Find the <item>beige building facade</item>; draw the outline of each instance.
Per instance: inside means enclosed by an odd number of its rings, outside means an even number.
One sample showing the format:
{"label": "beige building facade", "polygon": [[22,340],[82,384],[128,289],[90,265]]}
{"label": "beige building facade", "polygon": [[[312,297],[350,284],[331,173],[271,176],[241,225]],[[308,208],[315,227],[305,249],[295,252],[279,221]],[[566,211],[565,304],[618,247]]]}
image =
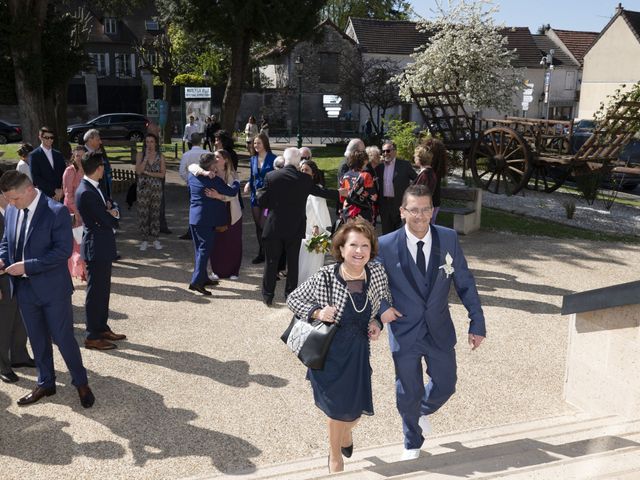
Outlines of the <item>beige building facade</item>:
{"label": "beige building facade", "polygon": [[592,118],[602,102],[607,103],[607,96],[614,94],[617,89],[624,89],[623,84],[628,88],[633,84],[640,81],[640,12],[629,11],[619,8],[616,14],[603,30],[598,38],[585,55],[578,117],[584,119]]}

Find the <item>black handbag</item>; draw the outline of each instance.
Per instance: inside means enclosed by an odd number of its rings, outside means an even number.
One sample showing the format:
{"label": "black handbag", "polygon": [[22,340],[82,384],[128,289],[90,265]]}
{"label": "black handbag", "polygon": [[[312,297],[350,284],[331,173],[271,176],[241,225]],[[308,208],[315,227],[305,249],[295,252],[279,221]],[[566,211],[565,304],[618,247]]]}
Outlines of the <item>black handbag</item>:
{"label": "black handbag", "polygon": [[[306,366],[311,369],[323,370],[330,344],[339,327],[339,322],[327,323],[317,320],[311,322],[294,315],[289,325],[280,338],[300,360]],[[330,275],[326,272],[324,274],[329,291],[329,299],[331,302],[332,296],[332,283]]]}

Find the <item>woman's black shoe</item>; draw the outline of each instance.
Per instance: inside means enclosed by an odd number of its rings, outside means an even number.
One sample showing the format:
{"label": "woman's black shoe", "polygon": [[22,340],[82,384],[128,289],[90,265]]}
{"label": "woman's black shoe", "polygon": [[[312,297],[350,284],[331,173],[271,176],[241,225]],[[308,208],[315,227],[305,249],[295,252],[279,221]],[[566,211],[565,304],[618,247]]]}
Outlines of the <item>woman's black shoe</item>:
{"label": "woman's black shoe", "polygon": [[266,260],[265,259],[264,255],[258,255],[253,259],[251,263],[253,264],[257,264],[262,263]]}
{"label": "woman's black shoe", "polygon": [[349,458],[352,456],[353,450],[353,444],[349,445],[351,446],[345,447],[341,447],[341,452],[344,457]]}

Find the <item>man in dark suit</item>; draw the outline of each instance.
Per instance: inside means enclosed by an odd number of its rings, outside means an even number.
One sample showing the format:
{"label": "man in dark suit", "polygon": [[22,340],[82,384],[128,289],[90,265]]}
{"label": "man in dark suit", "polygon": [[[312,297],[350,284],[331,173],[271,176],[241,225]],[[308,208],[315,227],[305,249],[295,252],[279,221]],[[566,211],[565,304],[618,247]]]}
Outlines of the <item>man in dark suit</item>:
{"label": "man in dark suit", "polygon": [[306,220],[306,202],[309,194],[338,201],[338,191],[320,188],[314,182],[311,176],[299,171],[300,151],[294,147],[284,150],[285,167],[267,173],[263,186],[258,193],[258,203],[261,208],[269,210],[262,234],[265,250],[266,263],[264,269],[262,291],[264,303],[269,306],[273,303],[279,260],[284,250],[287,260],[287,273],[284,298],[298,286],[298,260],[301,241],[305,236]]}
{"label": "man in dark suit", "polygon": [[96,400],[88,385],[87,375],[73,331],[73,315],[71,299],[73,286],[67,263],[72,251],[73,240],[70,214],[65,206],[47,197],[39,190],[34,187],[28,176],[16,171],[8,171],[0,179],[0,189],[9,203],[5,217],[5,230],[0,246],[0,269],[11,276],[12,295],[17,296],[19,308],[26,327],[38,370],[37,388],[16,402],[21,406],[31,404],[56,393],[52,346],[52,341],[56,344],[70,372],[73,385],[77,388],[81,405],[85,408],[91,407]]}
{"label": "man in dark suit", "polygon": [[52,148],[54,139],[54,134],[48,127],[42,126],[39,131],[39,138],[42,144],[29,154],[29,163],[33,185],[49,197],[59,201],[63,198],[62,182],[62,177],[66,166],[64,158],[60,152]]}
{"label": "man in dark suit", "polygon": [[396,230],[401,227],[402,223],[400,215],[400,209],[404,192],[411,183],[418,176],[409,162],[395,157],[397,154],[396,145],[390,141],[385,141],[382,148],[383,160],[385,160],[376,167],[376,172],[378,179],[380,190],[378,193],[378,202],[380,210],[382,233],[386,234]]}
{"label": "man in dark suit", "polygon": [[[12,368],[27,367],[35,367],[35,363],[29,356],[26,345],[27,337],[24,325],[20,316],[16,298],[12,297],[11,292],[10,280],[7,275],[0,275],[0,380],[6,383],[18,382],[19,378]],[[0,239],[4,232],[4,215],[7,205],[6,199],[0,193]],[[4,173],[0,169],[0,176]]]}
{"label": "man in dark suit", "polygon": [[85,347],[89,349],[106,350],[117,348],[111,341],[126,339],[125,335],[113,333],[107,324],[109,309],[112,263],[117,257],[114,231],[119,215],[118,209],[112,208],[112,203],[109,198],[105,198],[99,187],[99,181],[104,174],[105,167],[102,152],[84,154],[82,161],[85,176],[76,190],[76,205],[84,224],[81,252],[87,266],[87,285],[85,306],[86,314],[86,332]]}
{"label": "man in dark suit", "polygon": [[[473,350],[480,346],[486,335],[485,320],[474,278],[469,269],[455,230],[430,224],[433,208],[431,193],[425,185],[415,185],[405,191],[401,214],[406,226],[379,238],[378,261],[385,267],[393,300],[393,308],[383,299],[380,310],[382,322],[390,323],[389,341],[395,367],[397,408],[402,418],[404,437],[404,449],[401,459],[408,460],[418,458],[425,436],[431,431],[428,417],[442,407],[454,393],[457,380],[455,346],[457,337],[449,309],[449,292],[452,284],[469,314],[468,342]],[[425,386],[423,376],[423,358],[430,381]]]}
{"label": "man in dark suit", "polygon": [[[190,195],[190,203],[189,218],[190,230],[194,245],[195,259],[194,271],[188,288],[204,295],[211,295],[211,292],[205,289],[208,280],[207,271],[207,263],[210,257],[210,253],[214,246],[216,227],[229,225],[230,221],[226,203],[220,199],[214,198],[216,193],[232,197],[237,196],[239,189],[239,182],[235,181],[232,187],[228,186],[222,178],[214,175],[208,176],[195,176],[189,173],[187,179]],[[214,153],[204,153],[199,163],[200,168],[206,171],[214,172],[216,158]]]}

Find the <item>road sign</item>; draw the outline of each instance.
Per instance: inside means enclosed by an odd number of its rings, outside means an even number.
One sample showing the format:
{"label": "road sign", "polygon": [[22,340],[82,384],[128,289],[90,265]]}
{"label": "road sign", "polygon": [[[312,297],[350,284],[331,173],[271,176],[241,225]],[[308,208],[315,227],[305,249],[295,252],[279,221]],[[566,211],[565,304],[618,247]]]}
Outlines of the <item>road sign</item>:
{"label": "road sign", "polygon": [[529,103],[530,102],[522,102],[521,107],[522,105],[522,110],[524,111],[528,111]]}
{"label": "road sign", "polygon": [[146,104],[146,112],[147,116],[155,117],[159,116],[159,104],[160,100],[154,99],[147,99]]}
{"label": "road sign", "polygon": [[211,87],[185,87],[184,93],[184,99],[206,99],[211,98]]}

